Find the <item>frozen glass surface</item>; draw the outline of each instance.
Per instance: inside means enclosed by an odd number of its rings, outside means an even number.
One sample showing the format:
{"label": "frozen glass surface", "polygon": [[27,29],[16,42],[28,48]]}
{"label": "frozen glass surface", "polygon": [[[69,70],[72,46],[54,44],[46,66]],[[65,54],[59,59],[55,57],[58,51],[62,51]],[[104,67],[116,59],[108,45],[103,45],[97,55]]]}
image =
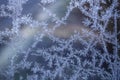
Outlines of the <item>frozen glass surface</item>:
{"label": "frozen glass surface", "polygon": [[0,0],[0,80],[120,80],[120,23],[120,0]]}

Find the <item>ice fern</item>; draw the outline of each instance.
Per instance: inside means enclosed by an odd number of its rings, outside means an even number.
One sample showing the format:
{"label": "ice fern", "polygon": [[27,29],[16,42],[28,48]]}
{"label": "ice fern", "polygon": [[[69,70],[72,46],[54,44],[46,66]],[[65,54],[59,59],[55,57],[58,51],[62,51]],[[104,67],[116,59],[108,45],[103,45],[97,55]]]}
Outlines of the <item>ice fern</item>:
{"label": "ice fern", "polygon": [[120,0],[0,0],[0,80],[120,80]]}

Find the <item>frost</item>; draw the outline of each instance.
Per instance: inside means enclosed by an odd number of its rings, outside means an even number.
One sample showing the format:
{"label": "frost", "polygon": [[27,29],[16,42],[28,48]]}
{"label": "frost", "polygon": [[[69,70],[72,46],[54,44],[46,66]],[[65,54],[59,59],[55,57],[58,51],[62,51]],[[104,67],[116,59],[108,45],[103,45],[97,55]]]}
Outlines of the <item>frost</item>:
{"label": "frost", "polygon": [[[1,0],[0,4],[0,63],[0,80],[120,80],[120,27],[119,29],[120,23],[120,7],[119,9],[120,4],[119,0],[33,0],[8,0],[2,3],[3,0]],[[1,25],[5,21],[10,17],[11,27],[5,25]]]}
{"label": "frost", "polygon": [[56,0],[41,0],[41,3],[45,4],[48,3],[52,3]]}

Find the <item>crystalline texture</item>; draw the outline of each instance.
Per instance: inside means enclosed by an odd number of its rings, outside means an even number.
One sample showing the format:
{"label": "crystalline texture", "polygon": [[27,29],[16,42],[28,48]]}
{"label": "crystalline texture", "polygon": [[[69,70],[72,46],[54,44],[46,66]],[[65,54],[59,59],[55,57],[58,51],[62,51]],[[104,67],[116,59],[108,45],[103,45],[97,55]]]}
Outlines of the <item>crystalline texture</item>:
{"label": "crystalline texture", "polygon": [[33,0],[7,0],[4,2],[1,0],[0,5],[0,21],[7,23],[6,21],[8,20],[10,24],[1,26],[1,22],[0,25],[0,80],[94,80],[120,80],[120,30],[119,26],[120,18],[120,10],[119,8],[120,4],[120,0]]}

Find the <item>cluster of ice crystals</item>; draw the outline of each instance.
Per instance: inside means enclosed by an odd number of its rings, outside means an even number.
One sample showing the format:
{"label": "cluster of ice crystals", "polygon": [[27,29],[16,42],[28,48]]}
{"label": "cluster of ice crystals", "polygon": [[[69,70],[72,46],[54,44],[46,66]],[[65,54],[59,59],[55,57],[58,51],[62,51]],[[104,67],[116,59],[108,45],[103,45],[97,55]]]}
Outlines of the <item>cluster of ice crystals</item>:
{"label": "cluster of ice crystals", "polygon": [[[1,0],[0,3],[0,21],[3,20],[0,23],[0,76],[0,80],[94,80],[120,80],[120,27],[119,29],[120,23],[120,0],[6,0],[2,4]],[[83,17],[82,21],[75,21],[81,24],[80,26],[76,27],[75,25],[71,25],[75,19],[69,15],[75,16],[75,15]],[[80,14],[73,14],[75,10],[82,13]],[[7,23],[8,18],[10,23]],[[71,27],[68,26],[73,26]]]}

